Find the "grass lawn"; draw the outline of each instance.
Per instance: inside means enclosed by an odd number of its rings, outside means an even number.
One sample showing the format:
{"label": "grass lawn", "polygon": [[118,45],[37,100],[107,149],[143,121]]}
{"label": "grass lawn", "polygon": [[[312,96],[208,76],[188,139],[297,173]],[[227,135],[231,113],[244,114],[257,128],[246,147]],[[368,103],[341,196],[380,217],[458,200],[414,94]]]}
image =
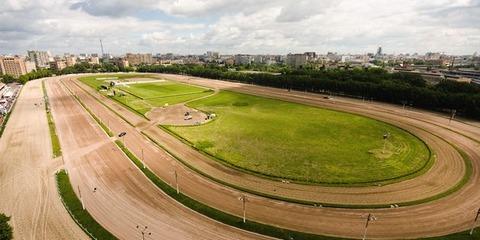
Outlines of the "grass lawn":
{"label": "grass lawn", "polygon": [[119,89],[123,90],[131,94],[143,99],[151,99],[155,98],[173,96],[180,95],[184,95],[203,92],[208,89],[206,89],[189,85],[176,83],[169,81],[163,82],[145,83],[137,84],[133,84],[125,86],[120,86]]}
{"label": "grass lawn", "polygon": [[104,75],[96,75],[84,77],[78,79],[91,87],[95,89],[98,89],[104,82],[106,80],[109,78],[117,78],[117,80],[121,81],[122,79],[135,78],[155,78],[151,76],[153,75],[139,74],[108,74]]}
{"label": "grass lawn", "polygon": [[[183,127],[167,126],[170,130],[190,142],[197,148],[230,164],[246,170],[269,176],[308,182],[340,184],[353,184],[377,182],[399,178],[403,178],[424,168],[430,160],[430,153],[427,147],[422,141],[405,131],[385,123],[361,116],[249,95],[224,91],[214,96],[189,103],[189,106],[208,112],[217,113],[217,119],[211,123],[199,126]],[[386,132],[390,133],[385,152],[383,136]]]}
{"label": "grass lawn", "polygon": [[[143,115],[155,107],[160,107],[166,104],[170,105],[184,102],[212,94],[214,91],[207,89],[169,81],[159,82],[133,84],[125,86],[118,86],[113,89],[117,92],[123,92],[123,95],[117,94],[111,98],[127,106],[137,112]],[[93,88],[98,90],[105,80],[97,78],[120,77],[124,79],[144,77],[142,78],[152,78],[152,76],[146,75],[137,75],[130,74],[126,75],[107,75],[83,77],[78,79]]]}
{"label": "grass lawn", "polygon": [[53,159],[62,155],[60,143],[58,136],[56,133],[56,130],[54,120],[49,108],[49,103],[47,93],[45,86],[45,82],[43,80],[42,82],[42,89],[46,100],[45,103],[45,107],[47,116],[47,120],[49,128],[50,136],[52,145],[52,149]]}

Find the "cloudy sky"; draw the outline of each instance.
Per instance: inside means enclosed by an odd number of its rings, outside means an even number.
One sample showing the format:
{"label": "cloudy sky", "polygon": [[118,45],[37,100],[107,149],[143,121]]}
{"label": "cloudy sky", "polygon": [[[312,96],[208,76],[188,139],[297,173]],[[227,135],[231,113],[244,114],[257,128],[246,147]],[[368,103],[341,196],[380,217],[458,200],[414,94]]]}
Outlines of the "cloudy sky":
{"label": "cloudy sky", "polygon": [[0,0],[0,54],[24,54],[27,49],[48,50],[56,54],[69,53],[100,53],[99,38],[103,39],[106,52],[119,55],[126,52],[177,53],[202,53],[208,50],[218,51],[222,53],[283,54],[291,52],[315,51],[322,53],[333,51],[344,53],[359,53],[374,52],[378,45],[382,45],[385,53],[407,53],[437,51],[452,54],[471,54],[480,50],[480,0],[322,0]]}

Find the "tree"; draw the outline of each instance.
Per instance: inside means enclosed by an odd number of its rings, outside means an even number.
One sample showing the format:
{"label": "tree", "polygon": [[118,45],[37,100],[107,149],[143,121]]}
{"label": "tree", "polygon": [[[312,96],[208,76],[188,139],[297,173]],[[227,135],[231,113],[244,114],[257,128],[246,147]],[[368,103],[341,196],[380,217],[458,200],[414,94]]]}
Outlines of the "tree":
{"label": "tree", "polygon": [[0,240],[9,240],[13,239],[13,232],[12,228],[8,223],[8,222],[10,219],[11,218],[2,213],[0,213]]}
{"label": "tree", "polygon": [[6,74],[8,75],[3,75],[2,78],[2,82],[7,84],[8,83],[12,83],[16,81],[16,80],[13,76]]}

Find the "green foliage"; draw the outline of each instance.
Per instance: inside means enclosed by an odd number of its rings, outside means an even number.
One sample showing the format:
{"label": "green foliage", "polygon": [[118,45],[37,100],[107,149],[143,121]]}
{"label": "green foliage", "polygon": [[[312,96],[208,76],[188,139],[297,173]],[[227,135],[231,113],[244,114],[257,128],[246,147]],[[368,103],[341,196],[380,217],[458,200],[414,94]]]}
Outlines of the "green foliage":
{"label": "green foliage", "polygon": [[[190,142],[197,148],[226,162],[242,169],[269,176],[309,182],[336,184],[362,184],[403,178],[424,169],[430,158],[429,150],[423,142],[405,131],[388,124],[360,116],[287,102],[225,91],[216,95],[189,103],[193,107],[203,111],[217,113],[217,119],[209,124],[185,127],[168,127],[173,131]],[[386,131],[392,135],[387,141],[385,153],[383,151],[384,141],[382,137]]]}
{"label": "green foliage", "polygon": [[84,73],[92,73],[109,72],[113,72],[126,71],[127,72],[132,70],[132,68],[127,68],[121,69],[117,66],[111,63],[94,64],[90,64],[85,62],[80,62],[82,63],[78,63],[73,66],[67,67],[56,73],[59,75],[69,74]]}
{"label": "green foliage", "polygon": [[9,75],[2,75],[1,78],[2,78],[2,82],[6,84],[15,82],[16,80],[13,76]]}
{"label": "green foliage", "polygon": [[53,117],[50,111],[48,97],[44,82],[42,80],[42,89],[46,100],[45,101],[45,106],[50,134],[52,146],[52,153],[54,158],[62,155],[60,143],[58,136],[56,133],[55,124],[53,118]]}
{"label": "green foliage", "polygon": [[[175,104],[206,96],[213,93],[213,91],[199,87],[167,81],[163,82],[158,82],[134,84],[126,86],[112,87],[111,92],[116,94],[111,98],[122,104],[134,112],[142,116],[154,107],[160,107],[166,104]],[[105,84],[105,80],[99,78],[117,77],[119,80],[133,78],[149,78],[153,77],[148,75],[122,74],[117,75],[107,75],[83,77],[79,80],[95,89],[100,89],[101,85]]]}
{"label": "green foliage", "polygon": [[421,76],[414,74],[391,74],[380,68],[370,68],[364,69],[358,68],[350,70],[334,69],[315,69],[311,68],[295,69],[284,69],[281,75],[263,74],[251,74],[235,71],[231,71],[226,67],[219,67],[192,65],[179,65],[163,66],[153,65],[151,66],[141,66],[137,70],[141,72],[153,72],[189,75],[208,78],[226,80],[294,90],[324,93],[333,92],[352,97],[370,99],[399,104],[407,103],[409,105],[432,110],[443,111],[447,109],[456,109],[458,115],[480,119],[480,93],[471,94],[472,86],[457,88],[445,88],[426,85]]}
{"label": "green foliage", "polygon": [[77,222],[87,234],[91,235],[97,239],[107,240],[118,239],[105,229],[98,223],[95,220],[89,213],[87,210],[83,210],[82,204],[75,193],[71,184],[68,176],[64,169],[56,174],[58,189],[61,197],[67,209],[71,215]]}
{"label": "green foliage", "polygon": [[12,227],[8,224],[8,221],[10,221],[10,217],[2,213],[0,213],[0,240],[9,240],[13,239],[13,231]]}

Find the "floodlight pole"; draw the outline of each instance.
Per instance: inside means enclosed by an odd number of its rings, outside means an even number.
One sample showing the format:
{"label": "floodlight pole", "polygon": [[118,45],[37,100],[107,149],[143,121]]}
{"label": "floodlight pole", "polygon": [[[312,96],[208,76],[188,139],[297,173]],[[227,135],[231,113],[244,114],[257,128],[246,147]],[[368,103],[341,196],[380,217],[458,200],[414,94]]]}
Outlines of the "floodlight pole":
{"label": "floodlight pole", "polygon": [[451,122],[455,117],[456,113],[456,109],[453,109],[452,112],[451,116],[449,120],[449,125]]}
{"label": "floodlight pole", "polygon": [[476,214],[476,216],[473,223],[472,227],[469,233],[471,235],[472,235],[475,228],[476,223],[480,215],[480,208],[479,208]]}
{"label": "floodlight pole", "polygon": [[370,213],[369,213],[367,217],[367,218],[366,222],[363,236],[362,240],[366,240],[367,232],[369,223],[372,219],[373,221],[375,217]]}
{"label": "floodlight pole", "polygon": [[385,153],[387,140],[388,138],[388,133],[387,133],[383,135],[384,143],[382,153]]}
{"label": "floodlight pole", "polygon": [[174,173],[175,178],[176,188],[177,194],[179,194],[179,188],[178,181],[178,177],[176,169],[175,168]]}
{"label": "floodlight pole", "polygon": [[146,167],[144,160],[144,152],[142,147],[141,151],[141,155],[143,157],[141,157],[144,170]]}
{"label": "floodlight pole", "polygon": [[247,196],[243,195],[238,199],[242,201],[242,205],[243,217],[243,223],[246,223],[246,197]]}
{"label": "floodlight pole", "polygon": [[85,206],[83,200],[79,186],[78,184],[77,187],[79,194],[80,202],[81,200],[82,209],[85,210]]}

